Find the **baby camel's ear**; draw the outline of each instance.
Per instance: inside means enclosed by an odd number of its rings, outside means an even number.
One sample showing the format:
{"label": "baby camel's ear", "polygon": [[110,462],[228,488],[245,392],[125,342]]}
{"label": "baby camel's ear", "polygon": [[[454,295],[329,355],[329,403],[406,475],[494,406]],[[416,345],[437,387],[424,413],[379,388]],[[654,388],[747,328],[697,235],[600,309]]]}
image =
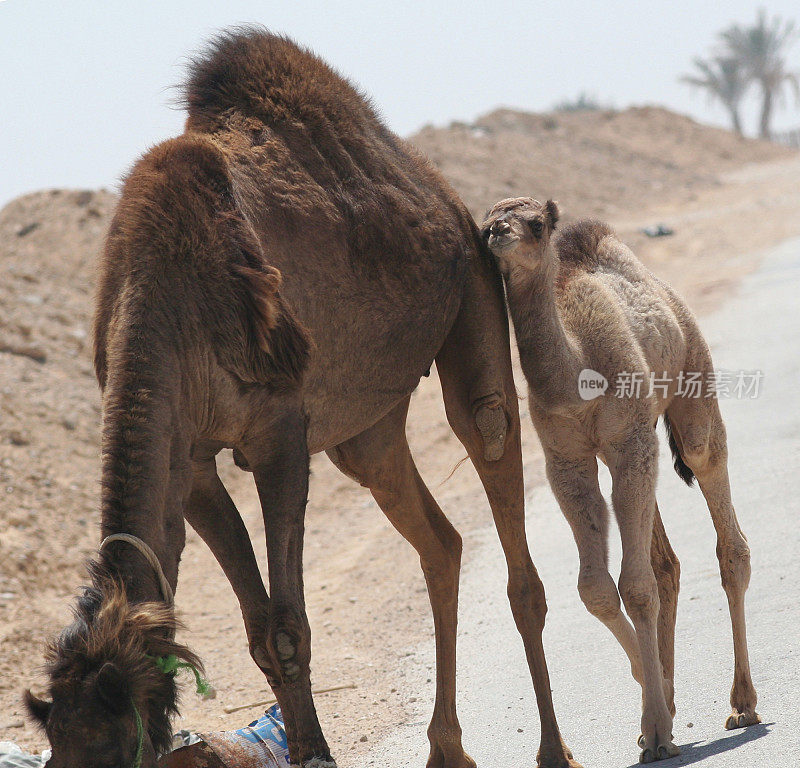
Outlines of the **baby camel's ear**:
{"label": "baby camel's ear", "polygon": [[545,213],[551,230],[554,230],[559,219],[560,214],[557,202],[550,199],[545,203]]}

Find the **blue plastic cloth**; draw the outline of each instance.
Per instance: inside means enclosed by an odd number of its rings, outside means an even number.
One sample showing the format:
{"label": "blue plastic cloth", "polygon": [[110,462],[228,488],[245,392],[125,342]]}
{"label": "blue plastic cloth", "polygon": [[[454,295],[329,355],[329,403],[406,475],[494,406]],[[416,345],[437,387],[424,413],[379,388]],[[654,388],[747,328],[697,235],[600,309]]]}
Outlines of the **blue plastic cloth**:
{"label": "blue plastic cloth", "polygon": [[265,712],[262,716],[245,727],[235,732],[251,743],[266,745],[275,757],[279,764],[290,765],[287,739],[281,710],[279,705],[275,704]]}

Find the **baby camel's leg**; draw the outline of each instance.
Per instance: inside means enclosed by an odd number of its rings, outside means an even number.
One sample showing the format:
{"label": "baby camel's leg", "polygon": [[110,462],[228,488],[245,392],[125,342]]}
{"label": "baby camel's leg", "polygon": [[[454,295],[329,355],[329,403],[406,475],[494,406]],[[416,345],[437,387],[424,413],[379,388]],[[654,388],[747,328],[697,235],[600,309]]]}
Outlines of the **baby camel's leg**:
{"label": "baby camel's leg", "polygon": [[674,694],[674,645],[676,616],[680,577],[680,563],[672,548],[663,525],[659,510],[656,503],[651,548],[651,563],[657,580],[659,599],[658,632],[659,654],[663,670],[665,695],[668,707],[674,718],[675,713]]}
{"label": "baby camel's leg", "polygon": [[726,433],[716,398],[676,398],[667,411],[681,456],[695,475],[706,500],[717,535],[717,552],[722,584],[727,596],[732,625],[735,668],[730,700],[732,711],[725,723],[727,729],[747,726],[762,722],[756,711],[757,695],[751,678],[746,633],[744,599],[751,572],[749,547],[733,509],[727,466],[727,444]]}
{"label": "baby camel's leg", "polygon": [[612,501],[620,530],[623,552],[619,588],[627,612],[633,622],[639,642],[643,671],[643,707],[640,743],[643,749],[639,760],[646,762],[679,754],[679,750],[672,740],[672,719],[663,690],[663,672],[659,654],[657,625],[660,606],[657,583],[650,560],[655,510],[655,487],[658,447],[652,426],[642,418],[633,428],[626,439],[610,446],[604,453],[612,475]]}
{"label": "baby camel's leg", "polygon": [[643,685],[643,673],[638,641],[633,627],[621,609],[617,587],[608,570],[608,510],[598,484],[596,457],[590,456],[577,458],[560,456],[547,451],[547,474],[551,487],[563,513],[571,527],[579,551],[580,563],[578,591],[587,609],[610,629],[625,651],[630,661],[632,676]]}

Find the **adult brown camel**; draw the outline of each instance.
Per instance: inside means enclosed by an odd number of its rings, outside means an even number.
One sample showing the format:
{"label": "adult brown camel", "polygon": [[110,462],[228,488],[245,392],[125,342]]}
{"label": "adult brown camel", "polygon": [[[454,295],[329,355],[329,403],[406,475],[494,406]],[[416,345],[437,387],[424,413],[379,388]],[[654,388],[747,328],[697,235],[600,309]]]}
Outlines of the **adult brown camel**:
{"label": "adult brown camel", "polygon": [[[643,687],[641,762],[649,762],[679,753],[671,738],[674,707],[674,636],[680,565],[667,537],[655,498],[658,446],[653,425],[664,416],[677,472],[689,485],[697,477],[718,535],[717,557],[732,622],[735,667],[727,729],[760,723],[749,665],[743,600],[750,576],[750,551],[733,509],[727,469],[727,439],[713,385],[713,367],[709,350],[690,308],[664,283],[652,276],[604,223],[588,220],[567,226],[551,246],[559,214],[556,203],[516,197],[495,204],[481,230],[503,273],[523,370],[529,384],[531,417],[542,444],[551,487],[573,531],[580,555],[579,593],[588,610],[607,625],[629,656],[633,674]],[[612,478],[612,504],[621,534],[623,555],[618,589],[608,571],[608,511],[599,487],[597,457],[608,465]],[[612,386],[610,393],[596,389],[592,398],[579,390],[588,373]],[[640,387],[619,386],[627,381],[649,382]],[[685,385],[697,375],[701,388]],[[620,595],[632,624],[621,610]]]}
{"label": "adult brown camel", "polygon": [[[325,450],[340,469],[368,488],[392,523],[419,553],[430,596],[436,633],[436,701],[431,723],[429,768],[468,768],[455,707],[455,647],[461,540],[425,487],[412,460],[404,430],[410,395],[435,360],[451,427],[463,442],[484,484],[508,564],[508,596],[527,653],[541,716],[541,766],[575,766],[557,730],[543,648],[544,593],[526,544],[518,407],[512,374],[501,278],[464,206],[431,165],[381,123],[364,97],[319,59],[283,37],[250,28],[222,35],[193,63],[186,90],[188,117],[185,133],[152,149],[139,160],[126,180],[103,256],[95,326],[95,366],[103,392],[102,535],[130,533],[153,551],[171,589],[176,586],[186,518],[220,562],[241,604],[252,657],[267,677],[283,710],[292,762],[307,766],[333,764],[313,704],[309,680],[310,634],[303,598],[302,551],[309,454]],[[174,679],[157,668],[157,658],[173,655],[196,663],[188,650],[174,642],[175,620],[144,547],[117,540],[103,548],[73,623],[49,649],[51,703],[28,696],[29,708],[46,730],[54,751],[47,768],[150,766],[167,743],[176,697]],[[270,596],[266,594],[244,524],[216,473],[215,455],[225,447],[253,474],[265,515]]]}

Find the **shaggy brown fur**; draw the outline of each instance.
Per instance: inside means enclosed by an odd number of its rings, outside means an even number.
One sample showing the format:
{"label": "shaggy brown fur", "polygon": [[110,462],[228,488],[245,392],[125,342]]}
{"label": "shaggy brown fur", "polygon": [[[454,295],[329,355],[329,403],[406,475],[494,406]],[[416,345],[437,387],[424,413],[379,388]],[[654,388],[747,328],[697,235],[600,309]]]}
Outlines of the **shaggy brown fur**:
{"label": "shaggy brown fur", "polygon": [[[164,675],[156,666],[154,659],[171,655],[202,668],[199,659],[188,649],[172,640],[178,627],[173,611],[160,603],[129,603],[124,586],[95,563],[90,568],[96,586],[86,587],[74,610],[75,621],[49,644],[46,653],[47,671],[50,678],[50,695],[55,704],[39,700],[27,693],[26,702],[40,724],[45,728],[53,746],[70,752],[77,745],[97,746],[102,753],[96,756],[101,765],[123,765],[133,757],[120,752],[130,741],[131,725],[135,723],[132,704],[137,707],[146,725],[150,742],[157,753],[167,752],[172,742],[171,716],[177,712],[177,689],[173,675]],[[122,732],[126,738],[115,738],[120,725],[107,717],[109,711],[124,716]],[[95,714],[88,722],[75,717],[78,703]],[[52,709],[60,706],[62,711],[51,719]],[[81,760],[79,750],[74,759]]]}
{"label": "shaggy brown fur", "polygon": [[[331,766],[332,758],[315,713],[310,684],[311,637],[302,592],[303,519],[307,495],[309,453],[325,450],[338,467],[368,487],[393,524],[420,554],[434,614],[437,652],[437,695],[431,724],[429,768],[474,768],[462,745],[455,704],[455,647],[461,540],[419,478],[405,439],[405,417],[411,393],[436,360],[448,417],[484,483],[508,562],[508,594],[530,665],[542,721],[541,765],[550,768],[576,766],[559,736],[541,640],[545,612],[544,593],[527,549],[518,415],[501,278],[463,205],[431,165],[383,125],[361,94],[320,60],[287,39],[249,28],[222,35],[193,63],[186,89],[186,133],[152,149],[135,165],[125,183],[103,256],[95,325],[95,362],[103,394],[102,534],[130,532],[152,547],[172,588],[177,582],[186,518],[208,544],[228,577],[242,608],[252,657],[271,684],[284,713],[290,757],[295,765]],[[267,595],[244,523],[216,473],[215,455],[231,447],[239,465],[253,473],[264,513],[271,596]],[[138,550],[118,540],[103,550],[102,565],[122,583],[133,615],[155,611],[159,582]],[[48,734],[68,726],[81,735],[89,728],[88,711],[55,684],[66,661],[53,667],[54,704],[47,717]],[[94,753],[55,740],[51,768],[95,767]],[[108,711],[103,715],[119,733],[123,751],[135,748],[129,712]],[[81,618],[70,634],[82,636],[115,596],[104,594],[95,613]],[[125,686],[162,685],[127,665],[120,674]],[[153,768],[161,730],[147,740],[144,768]],[[167,689],[165,698],[156,695],[164,722],[175,704]],[[132,628],[125,620],[108,631],[126,633]],[[55,646],[58,657],[71,655],[64,645]]]}
{"label": "shaggy brown fur", "polygon": [[[275,387],[296,385],[308,361],[309,339],[279,295],[280,271],[269,265],[252,229],[235,205],[228,166],[222,153],[206,136],[185,135],[157,146],[134,166],[123,186],[120,202],[107,239],[104,260],[106,271],[101,282],[95,321],[95,367],[102,387],[106,378],[107,333],[113,321],[135,323],[153,311],[165,313],[149,321],[163,333],[165,320],[176,334],[205,337],[221,365],[246,384],[258,383]],[[136,289],[121,306],[123,280],[136,276]],[[113,317],[123,311],[128,317]]]}
{"label": "shaggy brown fur", "polygon": [[[380,270],[389,270],[393,278],[413,284],[420,278],[416,271],[430,262],[461,273],[465,254],[474,254],[474,228],[441,178],[413,148],[388,131],[363,95],[320,59],[283,37],[248,28],[221,35],[213,41],[207,54],[193,60],[184,98],[188,111],[187,130],[205,132],[236,152],[233,171],[241,184],[256,175],[256,188],[241,191],[255,198],[245,207],[259,218],[276,217],[298,233],[309,229],[310,220],[318,237],[326,233],[334,242],[345,238],[353,270],[378,270],[371,260],[380,260]],[[386,255],[403,251],[406,258],[398,263]],[[432,194],[442,202],[441,206],[430,206]],[[268,174],[271,183],[264,187],[261,174]]]}

